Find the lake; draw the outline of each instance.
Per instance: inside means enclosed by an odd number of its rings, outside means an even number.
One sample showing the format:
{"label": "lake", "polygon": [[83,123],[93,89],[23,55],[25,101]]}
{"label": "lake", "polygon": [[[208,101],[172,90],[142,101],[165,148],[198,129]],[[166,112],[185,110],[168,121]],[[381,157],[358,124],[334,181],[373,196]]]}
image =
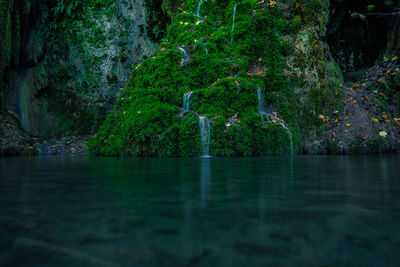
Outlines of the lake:
{"label": "lake", "polygon": [[0,266],[366,266],[400,266],[400,155],[382,156],[315,156],[248,158],[141,159],[77,157],[38,157],[0,158]]}

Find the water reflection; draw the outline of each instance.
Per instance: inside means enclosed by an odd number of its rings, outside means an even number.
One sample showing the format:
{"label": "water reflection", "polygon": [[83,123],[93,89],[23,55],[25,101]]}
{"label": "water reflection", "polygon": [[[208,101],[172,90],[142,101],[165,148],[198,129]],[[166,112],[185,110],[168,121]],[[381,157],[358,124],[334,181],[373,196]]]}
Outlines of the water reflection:
{"label": "water reflection", "polygon": [[0,158],[0,256],[0,266],[168,266],[191,265],[209,266],[222,265],[240,266],[333,265],[374,265],[395,266],[400,260],[397,248],[400,244],[398,226],[400,222],[400,173],[398,156],[370,157],[283,157],[247,159],[183,159],[53,158]]}
{"label": "water reflection", "polygon": [[202,203],[202,207],[205,208],[207,200],[208,200],[208,195],[210,194],[211,184],[211,172],[210,163],[212,159],[210,158],[202,158],[201,161],[200,182],[200,198]]}

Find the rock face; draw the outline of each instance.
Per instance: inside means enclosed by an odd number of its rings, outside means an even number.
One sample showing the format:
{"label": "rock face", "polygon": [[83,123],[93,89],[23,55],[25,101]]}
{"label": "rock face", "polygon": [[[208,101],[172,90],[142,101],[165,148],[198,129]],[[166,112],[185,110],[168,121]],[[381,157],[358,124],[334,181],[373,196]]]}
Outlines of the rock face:
{"label": "rock face", "polygon": [[[59,9],[60,1],[50,0],[0,0],[0,34],[6,38],[0,39],[0,94],[3,148],[13,133],[18,136],[15,151],[23,151],[22,146],[38,148],[41,153],[55,154],[86,150],[84,138],[76,144],[73,138],[37,145],[25,132],[42,140],[61,135],[86,135],[97,131],[98,126],[102,124],[96,136],[89,141],[89,150],[98,155],[161,156],[198,156],[201,149],[199,117],[210,122],[210,154],[220,156],[241,156],[278,155],[294,153],[372,153],[399,150],[400,138],[400,31],[399,0],[348,0],[283,0],[279,1],[187,0],[97,0],[95,5],[77,1],[78,5],[71,10]],[[191,91],[189,106],[182,111],[182,97]],[[170,21],[161,10],[170,16],[172,22],[164,36],[165,25]]]}
{"label": "rock face", "polygon": [[106,4],[89,5],[84,3],[77,7],[73,14],[62,13],[56,14],[57,1],[24,1],[2,1],[3,5],[9,5],[9,10],[5,17],[11,18],[2,29],[13,35],[19,35],[4,46],[11,47],[14,53],[8,53],[2,63],[2,106],[17,115],[25,131],[34,136],[50,136],[80,133],[89,134],[96,130],[117,99],[121,88],[125,86],[131,72],[131,67],[152,54],[157,46],[155,39],[158,33],[148,27],[149,23],[154,23],[147,14],[152,14],[145,0],[131,0],[97,1]]}
{"label": "rock face", "polygon": [[[177,11],[169,10],[173,20],[165,39],[152,58],[135,68],[127,88],[123,92],[116,106],[95,137],[90,140],[89,147],[93,153],[103,155],[164,156],[195,156],[200,154],[199,118],[209,118],[211,128],[210,153],[216,156],[246,156],[288,154],[292,151],[299,153],[373,153],[399,150],[399,80],[400,76],[397,39],[398,17],[394,14],[399,6],[397,1],[352,1],[319,0],[307,1],[206,1],[202,2],[187,0]],[[189,111],[182,112],[182,95],[193,92]],[[261,104],[263,113],[257,113],[257,93],[260,89],[265,101]],[[368,74],[375,71],[375,76]]]}
{"label": "rock face", "polygon": [[32,139],[22,128],[19,121],[16,117],[11,114],[0,115],[0,156],[5,156],[28,155],[34,155],[38,152]]}

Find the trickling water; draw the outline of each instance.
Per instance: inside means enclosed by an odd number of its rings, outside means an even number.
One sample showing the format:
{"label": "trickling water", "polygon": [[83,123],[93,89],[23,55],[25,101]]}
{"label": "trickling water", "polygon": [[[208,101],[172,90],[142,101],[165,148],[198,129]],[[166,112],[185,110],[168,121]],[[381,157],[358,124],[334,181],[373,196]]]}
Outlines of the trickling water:
{"label": "trickling water", "polygon": [[182,112],[188,112],[190,110],[191,98],[191,97],[193,93],[194,92],[190,91],[186,93],[183,96],[183,101]]}
{"label": "trickling water", "polygon": [[290,141],[290,155],[293,156],[294,154],[294,150],[293,139],[292,134],[290,130],[288,130]]}
{"label": "trickling water", "polygon": [[205,46],[205,53],[207,56],[208,53],[207,42],[202,39],[204,38],[200,38],[200,42]]}
{"label": "trickling water", "polygon": [[202,116],[200,116],[199,119],[200,132],[202,147],[201,156],[204,157],[210,157],[209,149],[210,141],[210,125],[209,121],[206,117]]}
{"label": "trickling water", "polygon": [[200,13],[201,7],[203,0],[200,0],[198,4],[196,16],[199,17],[200,17]]}
{"label": "trickling water", "polygon": [[180,65],[182,66],[186,64],[189,60],[189,58],[185,49],[184,50],[184,46],[178,46],[178,48],[183,54]]}
{"label": "trickling water", "polygon": [[261,116],[262,122],[264,123],[264,115],[272,117],[278,124],[286,130],[289,136],[290,142],[290,155],[294,155],[294,150],[293,137],[291,132],[289,128],[284,121],[276,116],[277,115],[270,114],[263,109],[263,98],[262,91],[260,87],[257,87],[258,103],[258,112]]}
{"label": "trickling water", "polygon": [[235,5],[233,11],[233,19],[232,26],[230,42],[232,43],[233,41],[233,35],[235,24],[235,20],[237,5]]}
{"label": "trickling water", "polygon": [[259,114],[265,115],[269,115],[268,114],[267,112],[263,110],[263,100],[262,91],[260,87],[257,87],[258,103],[258,110]]}

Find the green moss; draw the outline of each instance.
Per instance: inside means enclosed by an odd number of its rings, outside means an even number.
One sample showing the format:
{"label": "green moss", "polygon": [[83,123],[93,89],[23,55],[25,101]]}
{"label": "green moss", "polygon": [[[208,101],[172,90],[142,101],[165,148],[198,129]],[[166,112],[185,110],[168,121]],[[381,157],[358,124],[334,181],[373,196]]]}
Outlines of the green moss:
{"label": "green moss", "polygon": [[302,20],[300,15],[296,15],[293,20],[291,26],[291,27],[293,31],[297,31],[301,26],[302,24]]}
{"label": "green moss", "polygon": [[[135,66],[127,88],[123,91],[113,113],[109,115],[97,134],[89,143],[89,148],[94,154],[103,155],[162,156],[196,156],[200,154],[200,139],[198,115],[201,114],[210,120],[211,131],[210,154],[217,156],[239,156],[284,155],[290,153],[290,134],[279,124],[284,122],[292,133],[295,152],[302,151],[301,143],[299,111],[301,106],[292,89],[300,81],[295,77],[291,78],[284,74],[284,70],[288,68],[284,57],[293,49],[292,45],[282,40],[280,36],[291,33],[291,27],[280,7],[266,8],[255,0],[235,1],[206,1],[202,5],[200,14],[206,16],[206,20],[194,16],[198,5],[198,1],[187,0],[181,11],[174,16],[161,45],[153,57],[145,60],[141,65]],[[261,117],[258,113],[257,87],[262,88],[266,109],[270,112],[275,112],[282,121],[277,121],[272,117]],[[183,116],[179,116],[183,93],[193,91],[191,112],[186,112]],[[232,32],[233,9],[237,4],[234,30]],[[187,62],[183,60],[183,53],[178,46],[183,46],[188,56]],[[325,93],[327,98],[330,93],[330,89]]]}
{"label": "green moss", "polygon": [[366,142],[358,141],[354,141],[350,144],[349,149],[349,154],[372,154],[385,153],[387,144],[385,139],[381,137],[378,138],[372,139],[371,139]]}

